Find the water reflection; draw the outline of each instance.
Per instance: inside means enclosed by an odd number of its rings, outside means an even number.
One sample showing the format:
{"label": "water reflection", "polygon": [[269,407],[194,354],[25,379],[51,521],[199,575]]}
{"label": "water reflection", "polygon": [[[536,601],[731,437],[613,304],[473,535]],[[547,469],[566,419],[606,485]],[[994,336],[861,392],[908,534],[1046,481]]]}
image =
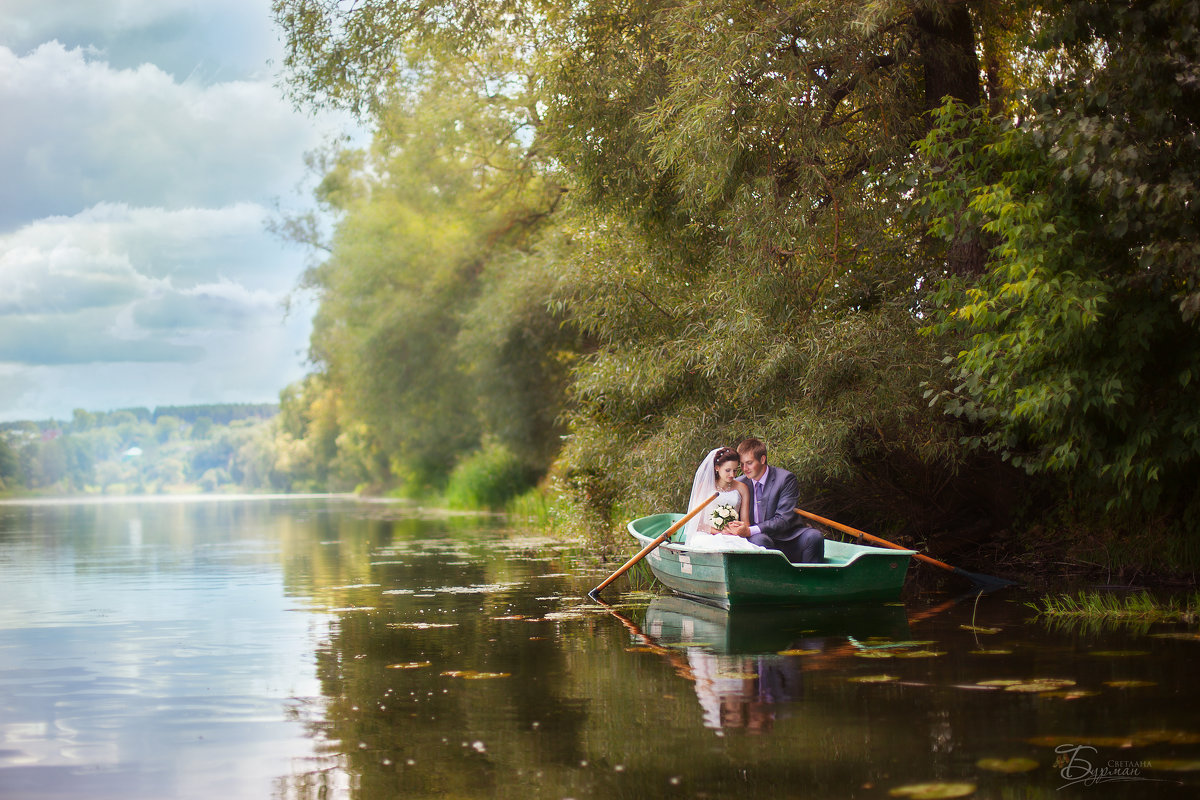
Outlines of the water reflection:
{"label": "water reflection", "polygon": [[[1061,630],[1030,622],[1023,597],[1006,591],[981,598],[915,595],[907,604],[800,610],[721,610],[679,598],[613,589],[611,609],[589,602],[585,592],[608,574],[565,544],[514,529],[495,518],[440,515],[400,506],[313,499],[0,507],[0,797],[33,800],[64,797],[115,798],[472,798],[747,797],[792,788],[810,798],[883,798],[906,785],[944,781],[969,782],[981,797],[1060,798],[1056,748],[1066,743],[1097,748],[1094,761],[1132,757],[1154,763],[1142,773],[1184,781],[1152,785],[1156,796],[1185,796],[1200,784],[1186,766],[1200,760],[1193,710],[1200,696],[1192,669],[1200,641],[1186,625],[1114,630]],[[1147,797],[1148,782],[1104,786],[1103,797]]]}
{"label": "water reflection", "polygon": [[[772,731],[776,719],[791,715],[790,704],[802,698],[804,670],[828,669],[852,653],[861,641],[907,639],[908,625],[903,607],[898,604],[855,605],[820,609],[723,609],[680,597],[666,596],[653,599],[645,612],[645,639],[674,663],[680,675],[693,682],[704,726],[711,729],[741,729],[753,735]],[[685,648],[686,663],[680,662],[677,647]],[[639,634],[634,623],[626,618],[627,627]]]}

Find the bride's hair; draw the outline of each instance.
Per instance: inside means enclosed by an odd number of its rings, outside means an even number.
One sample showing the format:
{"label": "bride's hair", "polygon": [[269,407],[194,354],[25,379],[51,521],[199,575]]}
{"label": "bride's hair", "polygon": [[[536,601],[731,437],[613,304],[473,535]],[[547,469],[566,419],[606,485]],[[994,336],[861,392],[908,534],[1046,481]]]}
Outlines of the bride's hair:
{"label": "bride's hair", "polygon": [[738,452],[732,448],[726,447],[722,447],[713,455],[713,470],[715,474],[722,464],[728,462],[740,462],[740,458]]}

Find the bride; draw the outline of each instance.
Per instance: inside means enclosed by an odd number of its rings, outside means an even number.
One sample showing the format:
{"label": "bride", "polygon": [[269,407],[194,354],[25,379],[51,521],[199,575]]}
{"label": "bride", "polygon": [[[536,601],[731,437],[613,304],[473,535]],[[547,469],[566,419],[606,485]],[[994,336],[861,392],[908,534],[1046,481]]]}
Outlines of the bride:
{"label": "bride", "polygon": [[684,528],[685,542],[688,549],[717,552],[758,550],[765,549],[735,535],[716,531],[711,520],[714,510],[723,505],[732,507],[740,521],[749,522],[750,489],[743,483],[735,479],[740,457],[734,448],[720,447],[709,452],[697,469],[688,506],[689,510],[694,508],[715,492],[719,493],[717,498],[689,521]]}

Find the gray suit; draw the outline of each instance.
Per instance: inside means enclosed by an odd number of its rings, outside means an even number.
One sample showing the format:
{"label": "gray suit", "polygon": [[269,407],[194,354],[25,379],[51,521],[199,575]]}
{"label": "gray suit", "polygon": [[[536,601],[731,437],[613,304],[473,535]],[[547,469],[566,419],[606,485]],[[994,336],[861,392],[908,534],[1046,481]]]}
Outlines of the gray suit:
{"label": "gray suit", "polygon": [[749,537],[750,542],[781,551],[792,563],[820,563],[823,559],[823,536],[819,530],[808,526],[794,510],[799,500],[799,482],[793,474],[780,468],[768,465],[762,492],[756,504],[754,494],[754,482],[744,475],[738,478],[751,490],[751,524],[759,526],[760,532]]}

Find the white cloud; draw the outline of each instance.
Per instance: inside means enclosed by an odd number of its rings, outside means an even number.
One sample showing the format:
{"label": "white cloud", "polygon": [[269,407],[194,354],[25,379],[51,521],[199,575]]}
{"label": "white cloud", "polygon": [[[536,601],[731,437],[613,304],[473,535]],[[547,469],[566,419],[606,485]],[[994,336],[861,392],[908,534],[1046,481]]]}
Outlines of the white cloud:
{"label": "white cloud", "polygon": [[267,75],[267,60],[276,56],[279,46],[267,0],[67,0],[5,0],[0,15],[0,43],[22,54],[45,42],[56,39],[71,48],[83,46],[118,68],[128,68],[151,62],[179,79],[191,77],[211,82]]}
{"label": "white cloud", "polygon": [[0,105],[9,121],[0,137],[0,172],[7,177],[0,185],[0,229],[45,216],[70,213],[103,202],[175,208],[220,206],[240,201],[264,202],[290,189],[304,177],[302,154],[316,147],[335,130],[332,124],[325,130],[292,109],[268,81],[236,81],[207,85],[191,81],[179,82],[154,65],[144,64],[132,69],[118,69],[51,41],[22,56],[0,46]]}
{"label": "white cloud", "polygon": [[295,113],[274,85],[268,61],[280,52],[267,0],[5,0],[0,3],[0,103],[6,122],[0,129],[0,354],[0,419],[69,417],[71,409],[276,400],[280,388],[302,376],[313,309],[309,298],[298,298],[285,319],[282,306],[305,266],[305,253],[274,238],[264,227],[272,201],[290,194],[305,179],[304,154],[340,131],[353,130],[348,118]]}

